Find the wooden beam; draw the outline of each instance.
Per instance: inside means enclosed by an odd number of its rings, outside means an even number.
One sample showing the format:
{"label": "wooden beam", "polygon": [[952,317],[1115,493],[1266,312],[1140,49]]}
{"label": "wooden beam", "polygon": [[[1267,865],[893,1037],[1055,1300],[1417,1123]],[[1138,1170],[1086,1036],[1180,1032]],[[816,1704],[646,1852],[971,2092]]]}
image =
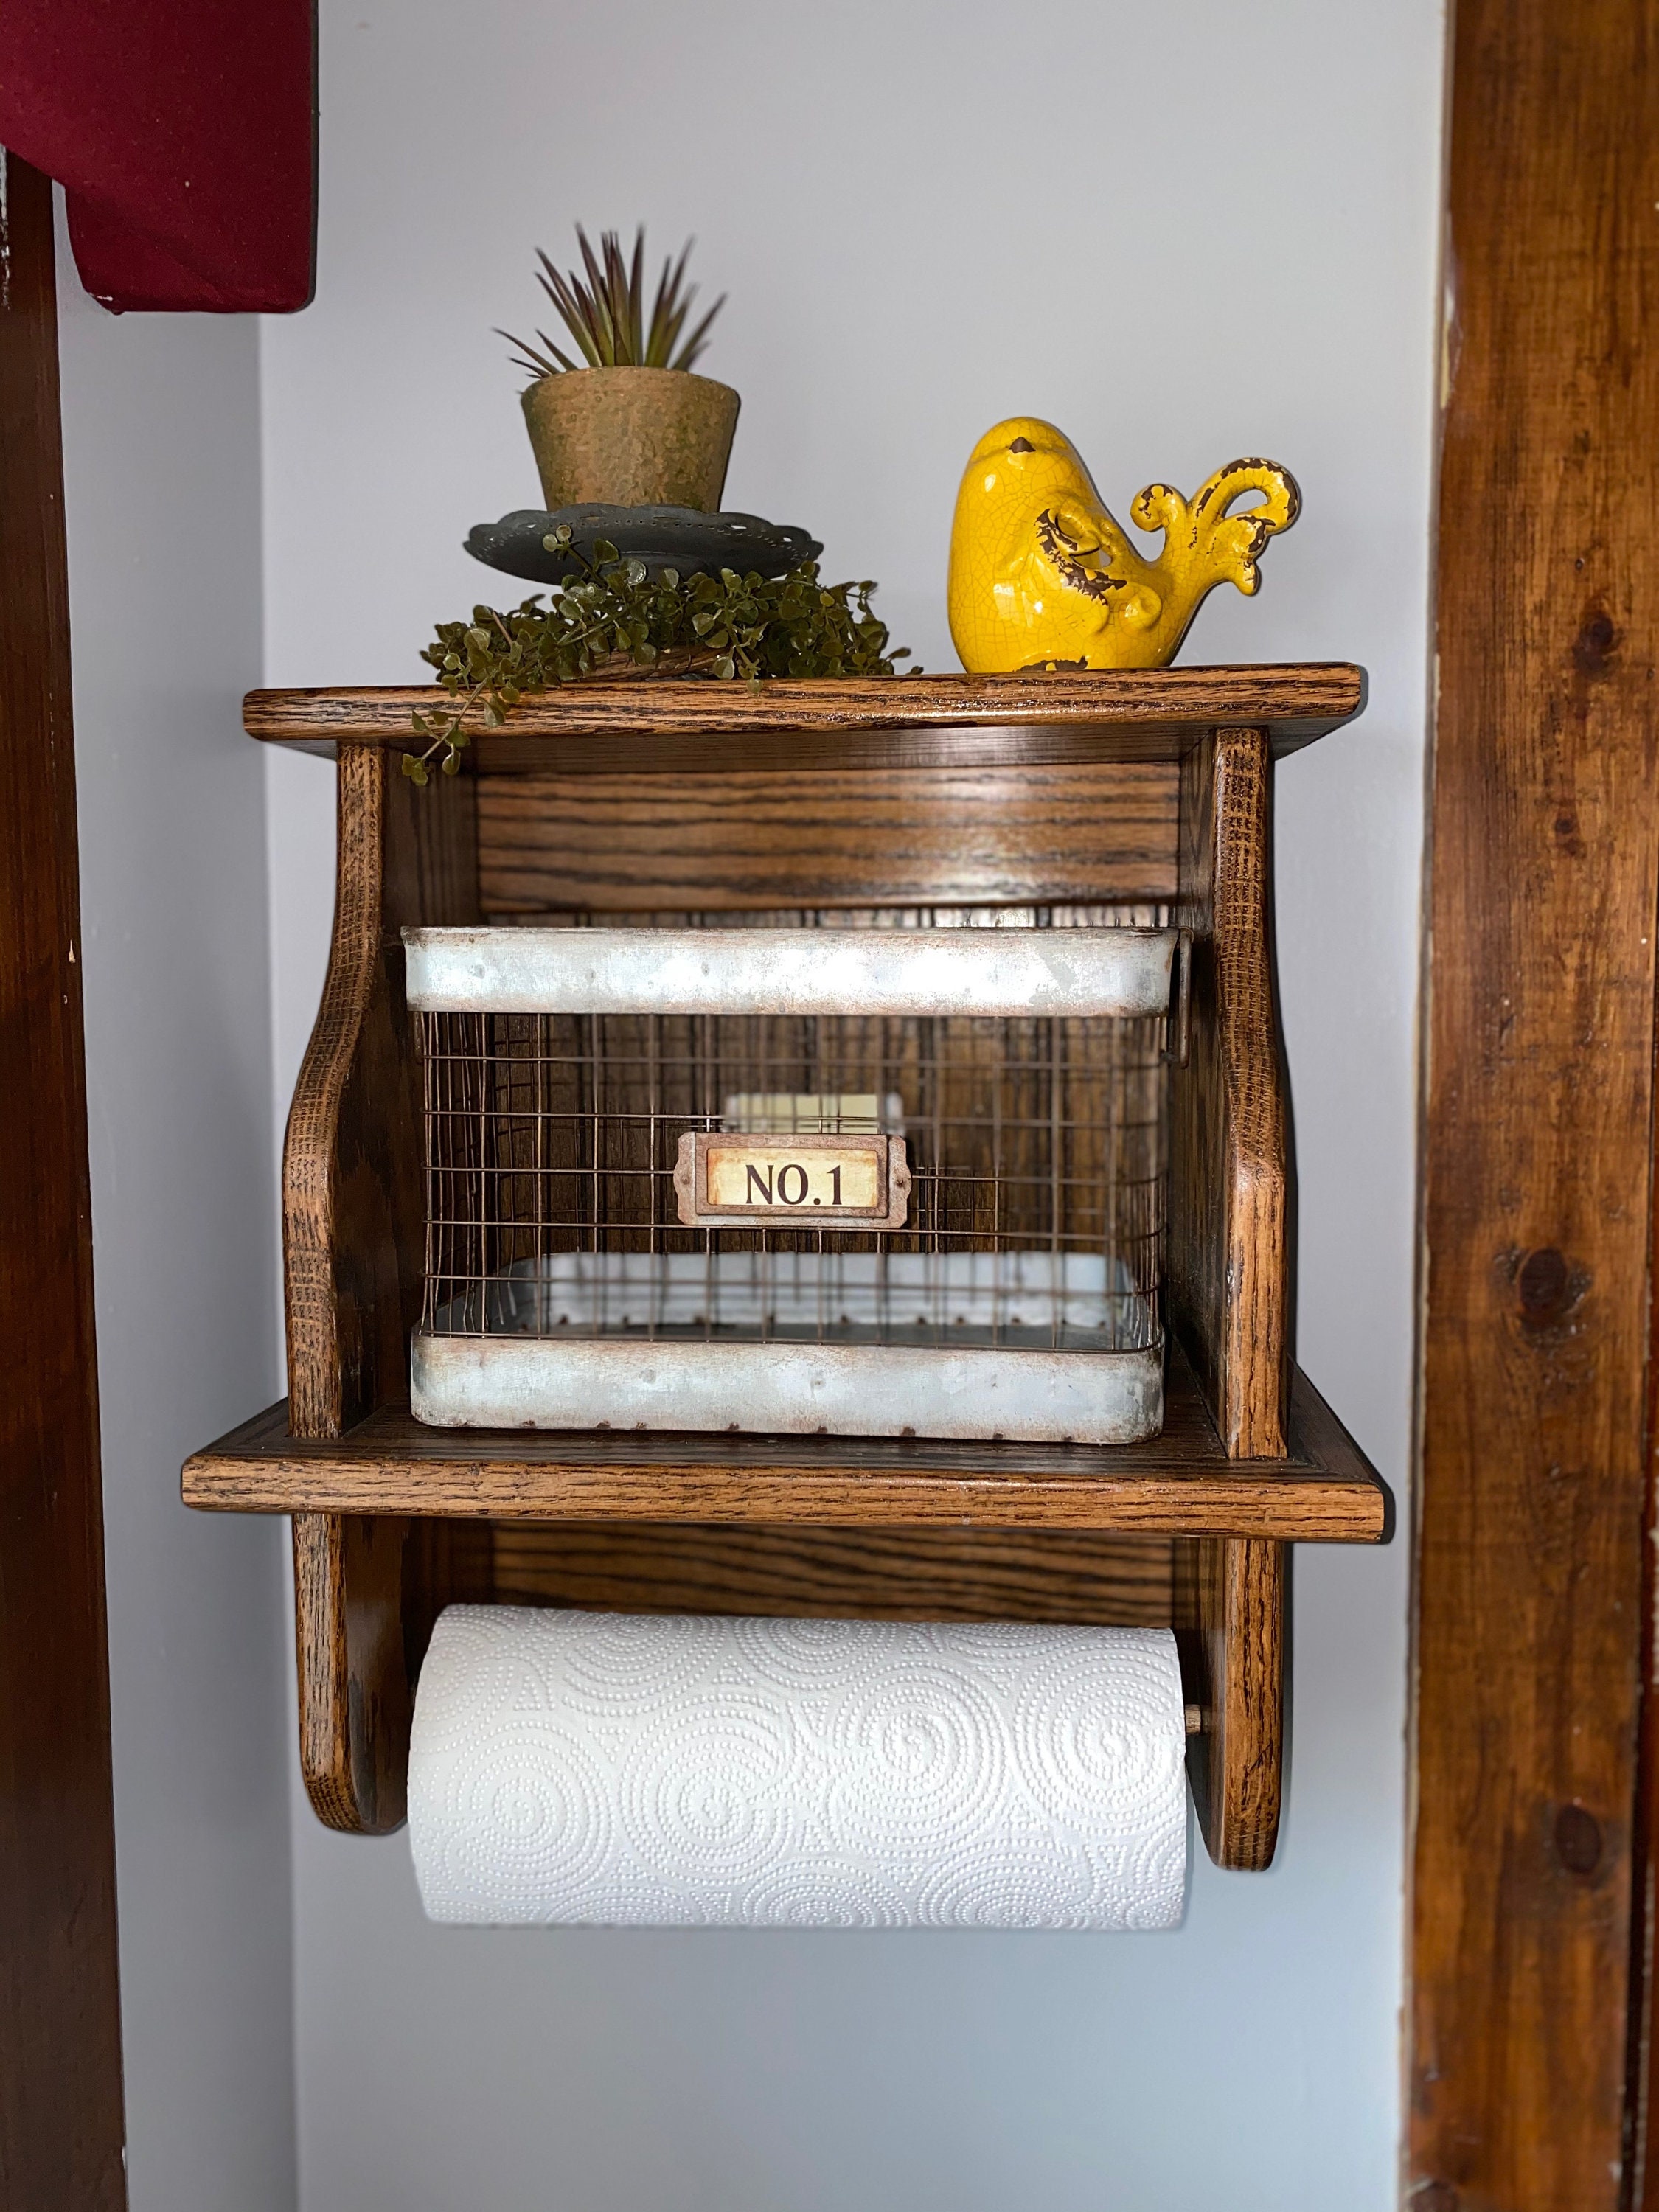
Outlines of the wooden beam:
{"label": "wooden beam", "polygon": [[1613,2212],[1622,2195],[1644,1486],[1656,924],[1659,870],[1655,696],[1659,637],[1652,487],[1659,429],[1659,46],[1651,11],[1626,0],[1459,0],[1452,49],[1447,270],[1450,306],[1438,522],[1437,687],[1428,915],[1421,1365],[1422,1451],[1414,1632],[1407,2177],[1418,2212]]}
{"label": "wooden beam", "polygon": [[125,2201],[107,1676],[81,977],[78,864],[60,441],[51,186],[46,179],[2,151],[5,191],[0,198],[0,2203],[115,2212]]}

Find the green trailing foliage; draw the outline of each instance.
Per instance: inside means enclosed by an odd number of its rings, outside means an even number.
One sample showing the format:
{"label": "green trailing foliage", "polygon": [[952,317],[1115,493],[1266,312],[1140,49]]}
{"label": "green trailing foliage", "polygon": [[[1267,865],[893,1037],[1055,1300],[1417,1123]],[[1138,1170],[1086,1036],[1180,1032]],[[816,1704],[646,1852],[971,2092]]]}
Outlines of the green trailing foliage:
{"label": "green trailing foliage", "polygon": [[638,228],[631,257],[624,258],[617,233],[604,233],[597,257],[580,224],[576,231],[584,270],[562,274],[541,248],[538,281],[555,307],[580,358],[573,358],[538,328],[539,347],[498,330],[518,349],[517,362],[533,380],[586,367],[647,367],[690,371],[706,348],[710,326],[725,302],[724,294],[684,339],[683,333],[697,292],[684,278],[691,243],[689,240],[677,261],[665,261],[648,320],[645,313],[644,226]]}
{"label": "green trailing foliage", "polygon": [[471,622],[442,623],[422,656],[457,703],[448,710],[415,711],[411,723],[422,749],[403,755],[403,771],[422,785],[433,766],[453,775],[473,724],[498,728],[523,695],[565,683],[691,677],[714,680],[892,676],[909,649],[890,647],[888,629],[871,610],[871,581],[823,585],[815,562],[804,563],[776,580],[727,569],[683,578],[671,568],[650,576],[645,563],[598,541],[590,562],[572,550],[570,530],[563,526],[545,542],[580,565],[544,605],[538,592],[507,613],[478,605]]}

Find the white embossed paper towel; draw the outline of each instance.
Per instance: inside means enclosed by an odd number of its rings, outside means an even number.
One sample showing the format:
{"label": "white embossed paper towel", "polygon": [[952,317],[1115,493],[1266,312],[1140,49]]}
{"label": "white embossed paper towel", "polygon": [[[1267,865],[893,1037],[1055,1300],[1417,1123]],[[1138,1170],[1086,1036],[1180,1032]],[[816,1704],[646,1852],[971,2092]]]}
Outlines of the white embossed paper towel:
{"label": "white embossed paper towel", "polygon": [[414,1864],[428,1916],[450,1923],[1153,1929],[1180,1921],[1185,1881],[1184,1712],[1175,1642],[1169,1630],[641,1616],[509,1607],[451,1607],[437,1622],[416,1698],[408,1803]]}

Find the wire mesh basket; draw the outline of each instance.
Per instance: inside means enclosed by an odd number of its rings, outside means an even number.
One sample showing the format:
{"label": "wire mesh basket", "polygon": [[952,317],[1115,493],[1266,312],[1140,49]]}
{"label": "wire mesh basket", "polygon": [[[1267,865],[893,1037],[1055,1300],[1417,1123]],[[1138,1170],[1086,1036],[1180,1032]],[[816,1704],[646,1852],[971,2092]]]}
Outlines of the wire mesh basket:
{"label": "wire mesh basket", "polygon": [[411,1352],[413,1410],[437,1425],[618,1426],[1128,1442],[1162,1424],[1163,1051],[1174,932],[1160,929],[1022,927],[896,929],[499,928],[407,932],[409,996],[420,1024],[424,1068],[427,1206],[425,1311]]}

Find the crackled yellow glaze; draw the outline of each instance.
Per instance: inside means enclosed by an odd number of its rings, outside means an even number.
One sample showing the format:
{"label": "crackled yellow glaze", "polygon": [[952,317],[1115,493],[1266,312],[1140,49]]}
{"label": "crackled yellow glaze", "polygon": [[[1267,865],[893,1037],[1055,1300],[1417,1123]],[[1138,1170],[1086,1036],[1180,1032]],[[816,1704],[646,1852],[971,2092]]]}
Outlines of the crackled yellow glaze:
{"label": "crackled yellow glaze", "polygon": [[[1155,483],[1139,492],[1129,512],[1139,528],[1165,532],[1164,547],[1155,562],[1141,557],[1105,507],[1079,455],[1059,429],[1036,418],[1009,418],[988,432],[975,448],[961,483],[953,524],[949,578],[949,620],[958,653],[969,672],[1010,672],[1051,664],[1103,668],[1156,668],[1171,661],[1203,599],[1217,584],[1229,580],[1248,595],[1260,588],[1257,562],[1270,537],[1294,524],[1301,503],[1296,483],[1283,468],[1264,459],[1237,459],[1209,477],[1190,504],[1170,486]],[[1250,490],[1264,493],[1264,501],[1236,517],[1227,513],[1235,500]]]}

